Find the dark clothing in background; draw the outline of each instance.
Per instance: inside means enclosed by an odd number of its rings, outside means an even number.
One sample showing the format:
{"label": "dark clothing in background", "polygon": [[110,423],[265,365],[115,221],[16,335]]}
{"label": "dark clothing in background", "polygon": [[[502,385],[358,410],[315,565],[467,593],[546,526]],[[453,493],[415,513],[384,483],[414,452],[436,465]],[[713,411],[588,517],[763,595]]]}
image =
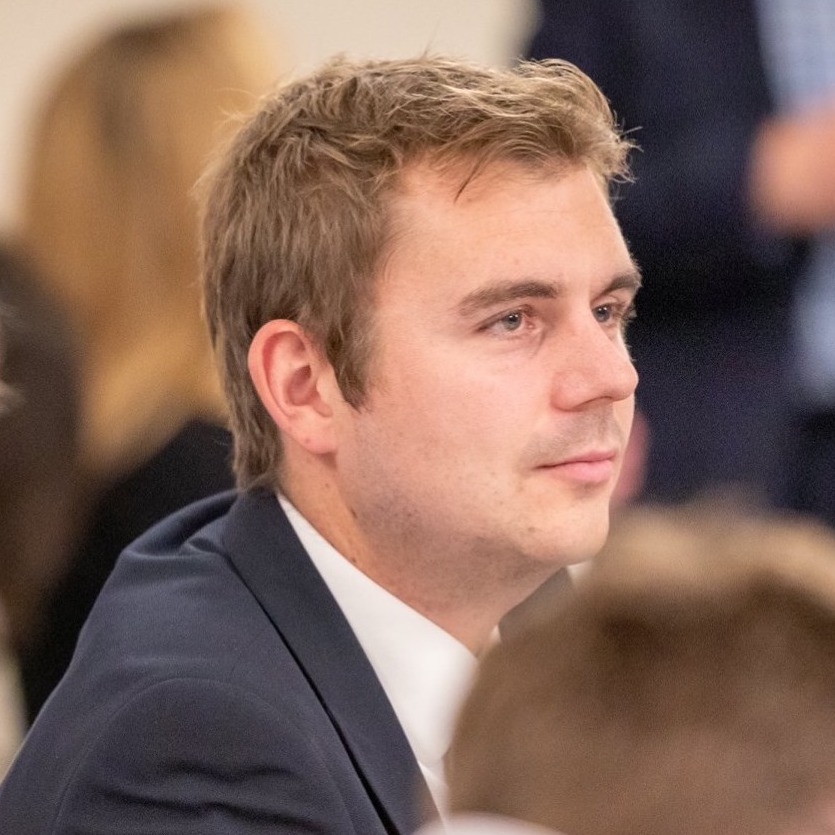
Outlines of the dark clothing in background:
{"label": "dark clothing in background", "polygon": [[788,481],[784,503],[794,510],[813,515],[835,529],[835,411],[821,411],[816,413],[799,415],[794,424],[794,443],[787,467]]}
{"label": "dark clothing in background", "polygon": [[645,498],[666,501],[682,500],[701,490],[731,484],[744,484],[766,501],[775,501],[784,492],[785,456],[791,413],[789,305],[805,253],[802,243],[770,236],[751,218],[747,204],[748,159],[757,127],[773,108],[760,53],[754,0],[693,0],[542,0],[542,22],[530,45],[531,58],[560,57],[576,63],[598,83],[611,102],[619,120],[642,149],[631,156],[636,183],[622,186],[614,209],[645,278],[629,340],[639,374],[638,404],[648,419],[651,436]]}
{"label": "dark clothing in background", "polygon": [[80,372],[79,341],[65,309],[45,292],[32,266],[17,249],[0,243],[0,593],[11,643],[16,654],[29,645],[38,629],[44,606],[71,558],[87,496],[79,462],[80,440]]}
{"label": "dark clothing in background", "polygon": [[231,437],[225,429],[201,420],[194,420],[186,425],[170,442],[139,468],[108,488],[96,502],[84,534],[66,576],[56,589],[48,605],[42,630],[20,660],[28,716],[32,721],[68,666],[80,631],[96,598],[122,550],[151,526],[176,510],[199,499],[232,487],[231,458]]}

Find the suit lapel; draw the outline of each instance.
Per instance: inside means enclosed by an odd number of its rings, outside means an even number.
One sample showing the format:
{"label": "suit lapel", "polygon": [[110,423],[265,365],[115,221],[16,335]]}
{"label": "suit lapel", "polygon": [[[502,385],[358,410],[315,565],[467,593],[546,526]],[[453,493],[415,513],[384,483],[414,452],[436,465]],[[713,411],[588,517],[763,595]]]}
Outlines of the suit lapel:
{"label": "suit lapel", "polygon": [[223,542],[237,570],[282,635],[333,722],[387,828],[398,833],[410,833],[420,825],[417,796],[422,780],[417,762],[393,710],[369,662],[332,595],[305,552],[274,496],[264,490],[242,494],[229,511]]}

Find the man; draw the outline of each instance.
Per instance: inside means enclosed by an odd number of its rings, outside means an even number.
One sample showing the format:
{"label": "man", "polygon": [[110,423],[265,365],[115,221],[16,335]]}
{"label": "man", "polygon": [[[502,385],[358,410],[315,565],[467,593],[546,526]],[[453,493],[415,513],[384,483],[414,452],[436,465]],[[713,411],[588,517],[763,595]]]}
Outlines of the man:
{"label": "man", "polygon": [[609,501],[630,427],[636,378],[623,337],[639,278],[607,201],[606,181],[623,173],[626,149],[600,91],[573,66],[557,62],[507,72],[426,58],[354,64],[339,60],[267,99],[208,177],[204,238],[205,302],[230,405],[240,495],[221,495],[173,517],[127,549],[94,609],[67,675],[36,723],[0,797],[0,829],[24,833],[85,831],[226,832],[407,833],[420,820],[421,775],[437,804],[443,804],[443,761],[458,695],[502,616],[556,571],[599,550],[607,530]]}
{"label": "man", "polygon": [[449,757],[451,819],[445,833],[513,835],[527,833],[679,835],[833,835],[835,831],[835,538],[821,526],[723,511],[709,506],[671,511],[639,511],[567,598],[527,632],[505,641],[487,656],[462,714]]}

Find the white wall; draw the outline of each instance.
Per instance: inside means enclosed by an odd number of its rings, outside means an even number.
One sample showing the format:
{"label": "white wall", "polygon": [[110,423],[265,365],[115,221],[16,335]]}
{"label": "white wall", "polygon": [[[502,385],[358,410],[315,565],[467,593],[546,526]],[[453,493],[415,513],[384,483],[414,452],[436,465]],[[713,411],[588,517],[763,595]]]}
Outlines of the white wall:
{"label": "white wall", "polygon": [[[415,54],[426,50],[468,57],[488,63],[506,64],[518,55],[533,21],[534,0],[248,0],[288,57],[281,63],[301,73],[335,52],[344,52],[351,55],[385,57]],[[0,0],[0,223],[0,233],[14,229],[28,126],[50,77],[75,50],[97,32],[125,19],[150,12],[198,4],[205,0]]]}

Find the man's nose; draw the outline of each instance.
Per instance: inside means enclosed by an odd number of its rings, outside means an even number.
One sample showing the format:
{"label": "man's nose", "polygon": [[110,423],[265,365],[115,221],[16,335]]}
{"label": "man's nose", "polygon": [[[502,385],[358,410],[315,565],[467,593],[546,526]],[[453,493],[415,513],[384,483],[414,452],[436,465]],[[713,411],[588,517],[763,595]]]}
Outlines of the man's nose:
{"label": "man's nose", "polygon": [[571,343],[555,370],[553,385],[553,400],[556,407],[565,410],[579,409],[599,401],[619,402],[634,395],[638,380],[638,375],[622,337],[613,335],[593,319],[591,325],[578,328],[572,333]]}

